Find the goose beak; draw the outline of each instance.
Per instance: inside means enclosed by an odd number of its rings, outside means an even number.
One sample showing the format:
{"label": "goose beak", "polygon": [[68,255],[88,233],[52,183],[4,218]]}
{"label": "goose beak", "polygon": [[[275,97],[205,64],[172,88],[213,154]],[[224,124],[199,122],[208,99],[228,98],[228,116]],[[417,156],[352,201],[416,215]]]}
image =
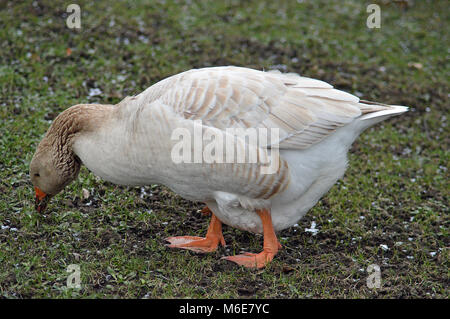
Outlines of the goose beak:
{"label": "goose beak", "polygon": [[50,198],[50,196],[45,193],[37,187],[35,187],[35,209],[40,213],[42,213],[46,207]]}

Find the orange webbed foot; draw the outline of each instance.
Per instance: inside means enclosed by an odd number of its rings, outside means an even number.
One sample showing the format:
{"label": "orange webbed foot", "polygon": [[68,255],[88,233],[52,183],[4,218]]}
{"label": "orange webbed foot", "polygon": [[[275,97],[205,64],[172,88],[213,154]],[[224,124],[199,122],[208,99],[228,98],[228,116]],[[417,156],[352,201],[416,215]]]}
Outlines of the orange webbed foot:
{"label": "orange webbed foot", "polygon": [[221,258],[230,261],[247,268],[254,268],[258,269],[263,268],[273,259],[276,253],[273,253],[264,251],[258,254],[254,253],[244,253],[239,255],[223,257]]}
{"label": "orange webbed foot", "polygon": [[224,238],[222,234],[222,224],[220,220],[213,214],[212,215],[211,221],[207,232],[206,237],[188,236],[184,236],[170,237],[165,239],[171,243],[167,247],[174,248],[187,249],[199,253],[206,253],[215,251],[218,247],[219,243],[225,246],[225,242]]}
{"label": "orange webbed foot", "polygon": [[258,254],[254,253],[244,253],[239,255],[223,257],[221,258],[226,260],[231,261],[239,265],[249,268],[255,268],[259,269],[265,267],[274,257],[277,253],[281,246],[276,237],[271,218],[270,212],[264,209],[256,211],[262,220],[263,227],[264,241],[264,248],[262,252]]}
{"label": "orange webbed foot", "polygon": [[169,248],[177,248],[190,250],[199,253],[208,253],[217,250],[219,242],[223,245],[225,244],[223,237],[221,238],[206,237],[188,236],[179,236],[173,237],[166,238],[166,241],[170,242]]}

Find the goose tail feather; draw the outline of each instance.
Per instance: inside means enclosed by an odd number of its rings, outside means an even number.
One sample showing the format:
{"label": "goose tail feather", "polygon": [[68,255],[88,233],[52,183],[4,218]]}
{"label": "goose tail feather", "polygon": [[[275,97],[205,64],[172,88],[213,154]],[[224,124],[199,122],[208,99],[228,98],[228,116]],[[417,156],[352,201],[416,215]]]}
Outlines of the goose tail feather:
{"label": "goose tail feather", "polygon": [[359,104],[360,110],[361,108],[362,114],[359,120],[367,120],[377,118],[381,118],[393,116],[406,112],[410,109],[406,106],[394,105],[390,105],[374,102],[369,101],[361,100]]}

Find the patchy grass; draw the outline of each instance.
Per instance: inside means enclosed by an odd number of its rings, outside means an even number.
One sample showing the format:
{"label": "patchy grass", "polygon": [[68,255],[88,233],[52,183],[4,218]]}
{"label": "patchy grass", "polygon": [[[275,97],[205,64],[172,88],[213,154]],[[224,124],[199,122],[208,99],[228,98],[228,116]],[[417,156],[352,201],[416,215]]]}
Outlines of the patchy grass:
{"label": "patchy grass", "polygon": [[[446,1],[417,1],[405,8],[392,1],[379,2],[382,10],[382,29],[367,29],[365,1],[329,1],[310,1],[196,2],[188,4],[180,1],[79,2],[82,12],[82,30],[71,30],[66,27],[66,2],[52,1],[0,2],[0,298],[52,297],[169,298],[175,297],[208,298],[256,297],[261,298],[303,298],[307,297],[344,298],[449,298],[448,250],[449,141],[448,116],[449,72],[446,24],[450,19]],[[201,204],[185,201],[164,187],[154,185],[143,188],[124,188],[105,183],[83,169],[80,178],[54,199],[43,216],[33,210],[33,193],[28,174],[28,165],[37,144],[57,114],[73,104],[90,102],[115,103],[127,95],[136,94],[163,78],[190,68],[231,64],[263,69],[276,68],[328,81],[337,87],[370,100],[410,106],[411,112],[368,130],[353,144],[348,172],[297,226],[281,232],[280,239],[284,248],[265,270],[255,271],[239,268],[218,258],[243,250],[259,251],[263,238],[224,226],[224,234],[228,247],[206,256],[165,248],[163,238],[172,235],[203,235],[209,222],[197,212]],[[68,264],[80,264],[82,290],[67,289]],[[366,283],[370,263],[381,266],[382,288],[369,290]],[[304,231],[314,221],[319,230],[316,235]],[[89,196],[83,196],[82,189],[89,190]]]}

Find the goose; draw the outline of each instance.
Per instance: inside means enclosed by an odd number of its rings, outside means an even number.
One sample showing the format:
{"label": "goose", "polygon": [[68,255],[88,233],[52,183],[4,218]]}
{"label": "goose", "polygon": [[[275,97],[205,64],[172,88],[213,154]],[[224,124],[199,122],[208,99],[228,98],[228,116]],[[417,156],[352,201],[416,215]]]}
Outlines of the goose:
{"label": "goose", "polygon": [[[212,215],[206,237],[188,236],[174,236],[166,239],[170,248],[186,249],[199,253],[213,252],[225,243],[222,231],[222,224],[254,233],[263,234],[263,250],[259,253],[246,253],[221,258],[248,268],[263,268],[272,260],[281,247],[276,233],[297,223],[344,174],[348,163],[347,154],[354,140],[367,128],[392,116],[406,112],[409,108],[361,100],[352,94],[335,89],[329,83],[295,74],[276,71],[261,71],[237,66],[222,66],[189,70],[169,77],[151,86],[138,95],[126,97],[116,105],[79,104],[66,109],[56,117],[38,146],[30,163],[30,177],[35,190],[35,207],[39,213],[45,209],[50,199],[76,178],[83,163],[93,174],[107,181],[120,185],[139,186],[154,184],[165,185],[183,198],[207,204],[201,212]],[[225,149],[222,138],[230,145],[230,157],[219,156]],[[252,129],[261,132],[256,143],[253,135],[245,133]],[[254,157],[237,156],[251,151]],[[202,139],[195,142],[197,135]],[[205,149],[209,144],[210,152]]]}

